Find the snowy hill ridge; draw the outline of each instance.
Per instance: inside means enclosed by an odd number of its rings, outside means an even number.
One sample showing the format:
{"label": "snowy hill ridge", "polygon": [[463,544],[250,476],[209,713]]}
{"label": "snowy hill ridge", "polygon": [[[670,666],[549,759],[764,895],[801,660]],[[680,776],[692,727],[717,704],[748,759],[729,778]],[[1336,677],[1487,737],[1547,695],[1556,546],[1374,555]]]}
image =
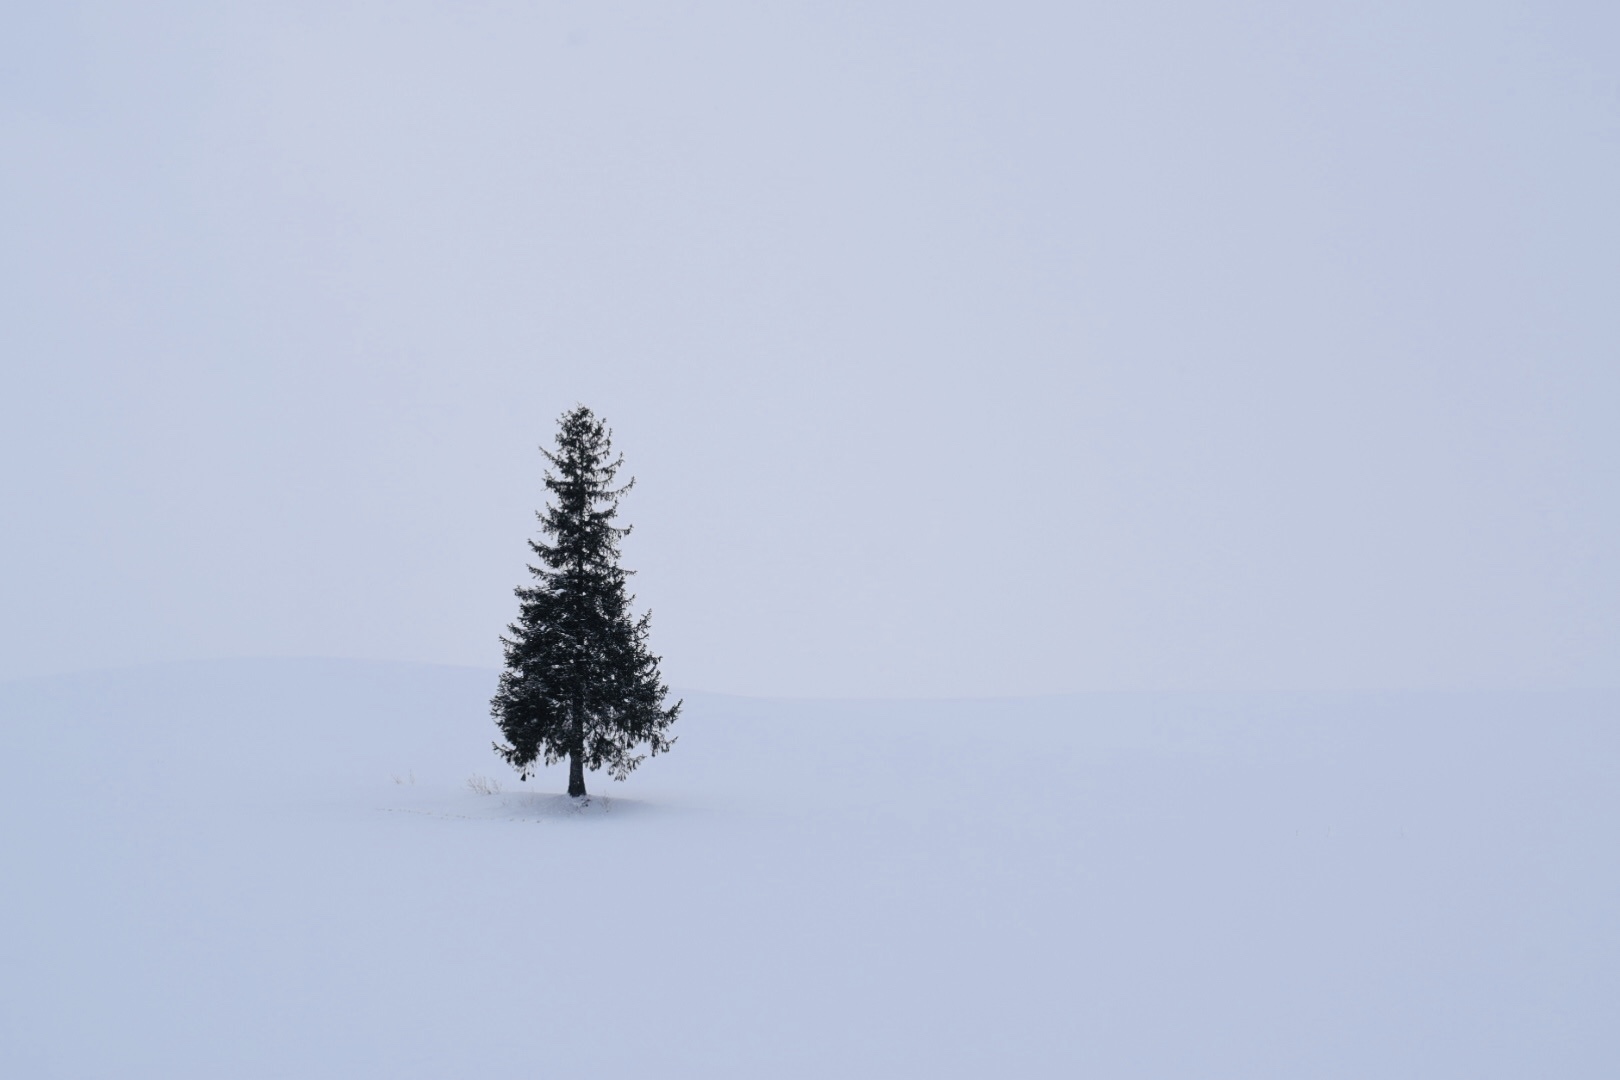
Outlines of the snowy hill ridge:
{"label": "snowy hill ridge", "polygon": [[170,665],[0,683],[0,856],[8,870],[0,964],[0,1075],[24,1077],[435,1077],[588,1072],[596,1076],[1600,1077],[1620,1069],[1620,843],[1620,693],[1224,695],[1106,694],[1010,701],[778,701],[689,693],[676,747],[619,785],[593,776],[591,807],[563,799],[560,767],[523,786],[491,753],[493,670],[349,661],[266,660]]}

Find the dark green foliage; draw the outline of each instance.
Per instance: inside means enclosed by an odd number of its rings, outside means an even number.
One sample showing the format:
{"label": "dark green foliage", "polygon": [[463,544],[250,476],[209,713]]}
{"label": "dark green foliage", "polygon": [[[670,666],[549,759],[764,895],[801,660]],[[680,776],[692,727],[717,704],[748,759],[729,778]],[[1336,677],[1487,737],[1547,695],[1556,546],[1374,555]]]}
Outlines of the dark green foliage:
{"label": "dark green foliage", "polygon": [[506,666],[490,708],[507,743],[494,748],[527,779],[541,759],[548,765],[567,759],[570,765],[569,795],[585,796],[584,769],[604,769],[622,781],[646,756],[632,752],[643,743],[653,755],[667,751],[675,740],[665,734],[682,706],[663,707],[668,690],[659,677],[659,659],[646,649],[651,613],[633,618],[625,583],[630,572],[619,567],[619,540],[631,531],[614,525],[619,499],[635,482],[612,487],[623,456],[612,457],[610,430],[583,405],[562,415],[554,452],[542,450],[551,465],[544,478],[552,501],[538,517],[548,540],[529,543],[542,565],[529,567],[535,584],[517,589],[520,615],[503,638]]}

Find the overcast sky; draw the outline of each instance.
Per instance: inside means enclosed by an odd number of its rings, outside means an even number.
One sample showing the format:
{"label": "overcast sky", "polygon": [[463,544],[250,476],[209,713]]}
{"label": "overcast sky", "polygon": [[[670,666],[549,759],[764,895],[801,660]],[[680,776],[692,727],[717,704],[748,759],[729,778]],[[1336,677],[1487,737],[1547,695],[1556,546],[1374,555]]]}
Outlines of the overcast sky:
{"label": "overcast sky", "polygon": [[0,17],[0,505],[0,678],[154,660],[243,655],[341,655],[495,666],[543,492],[537,448],[576,401],[606,416],[639,484],[622,509],[637,530],[625,549],[669,681],[692,688],[783,695],[972,695],[1097,689],[1567,686],[1620,684],[1620,5],[1596,2],[1115,3],[317,3],[16,4]]}

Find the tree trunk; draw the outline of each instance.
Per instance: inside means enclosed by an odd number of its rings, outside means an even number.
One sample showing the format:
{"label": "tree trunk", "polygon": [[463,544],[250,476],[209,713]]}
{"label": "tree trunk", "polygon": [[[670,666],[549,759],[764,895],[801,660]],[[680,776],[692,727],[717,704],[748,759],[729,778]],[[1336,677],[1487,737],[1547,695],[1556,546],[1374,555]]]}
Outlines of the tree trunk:
{"label": "tree trunk", "polygon": [[583,768],[580,754],[576,751],[570,755],[570,761],[568,795],[577,798],[585,797],[587,793],[585,785]]}

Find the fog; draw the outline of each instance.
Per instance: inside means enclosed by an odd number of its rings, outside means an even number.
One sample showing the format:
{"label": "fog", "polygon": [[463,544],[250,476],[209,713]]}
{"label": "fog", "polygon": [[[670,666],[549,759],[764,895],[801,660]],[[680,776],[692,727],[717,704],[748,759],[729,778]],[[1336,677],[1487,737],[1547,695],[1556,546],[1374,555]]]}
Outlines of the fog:
{"label": "fog", "polygon": [[0,677],[212,656],[331,656],[495,666],[543,496],[539,450],[576,401],[607,417],[639,483],[625,501],[626,558],[670,682],[722,692],[806,696],[965,696],[1104,690],[1580,687],[1620,685],[1620,8],[1576,3],[864,4],[14,4],[0,20],[0,559]]}

